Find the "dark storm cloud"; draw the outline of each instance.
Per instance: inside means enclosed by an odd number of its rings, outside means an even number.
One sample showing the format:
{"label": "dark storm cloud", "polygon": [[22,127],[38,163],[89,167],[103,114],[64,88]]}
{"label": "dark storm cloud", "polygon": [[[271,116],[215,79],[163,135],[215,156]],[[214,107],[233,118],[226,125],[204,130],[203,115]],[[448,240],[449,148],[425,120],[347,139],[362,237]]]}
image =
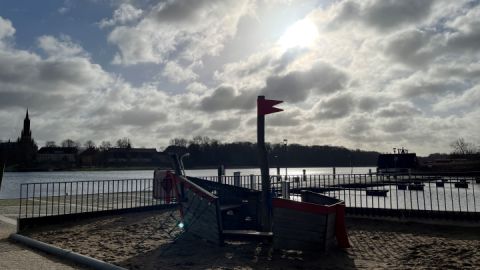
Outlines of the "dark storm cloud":
{"label": "dark storm cloud", "polygon": [[342,4],[336,18],[332,22],[330,26],[334,28],[339,26],[346,22],[359,21],[363,22],[365,25],[378,29],[376,30],[384,31],[396,28],[406,24],[412,24],[423,20],[428,17],[432,9],[433,0],[424,0],[420,1],[416,0],[403,0],[399,1],[395,0],[377,0],[373,1],[347,1]]}
{"label": "dark storm cloud", "polygon": [[216,120],[211,121],[209,128],[215,131],[228,131],[233,129],[238,128],[238,127],[240,123],[240,119],[234,119],[236,118],[232,119],[228,119]]}
{"label": "dark storm cloud", "polygon": [[283,100],[287,102],[295,103],[304,101],[312,94],[328,94],[345,88],[348,81],[348,76],[343,72],[326,63],[316,63],[310,70],[304,71],[293,71],[285,75],[277,76],[272,76],[267,78],[265,88],[261,90],[261,93],[268,97]]}
{"label": "dark storm cloud", "polygon": [[237,95],[236,92],[232,87],[222,86],[214,91],[211,96],[203,98],[200,102],[200,109],[207,112],[212,112],[217,111],[237,109],[245,110],[252,109],[256,106],[256,98],[254,93],[250,93],[245,91]]}
{"label": "dark storm cloud", "polygon": [[354,101],[352,97],[348,93],[343,95],[338,95],[323,101],[318,104],[316,111],[317,111],[316,116],[317,119],[336,119],[344,117],[350,114],[354,109]]}

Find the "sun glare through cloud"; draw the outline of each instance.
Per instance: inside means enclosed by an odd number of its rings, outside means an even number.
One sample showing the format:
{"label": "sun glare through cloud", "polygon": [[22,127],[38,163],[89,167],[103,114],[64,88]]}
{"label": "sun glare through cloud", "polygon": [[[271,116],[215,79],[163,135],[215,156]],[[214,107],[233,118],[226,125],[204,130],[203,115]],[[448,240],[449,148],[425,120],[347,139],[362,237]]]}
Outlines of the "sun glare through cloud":
{"label": "sun glare through cloud", "polygon": [[318,29],[312,21],[305,19],[306,20],[301,20],[294,23],[294,24],[287,28],[283,35],[280,38],[278,42],[280,46],[284,49],[288,49],[296,47],[311,47],[315,42],[318,37]]}

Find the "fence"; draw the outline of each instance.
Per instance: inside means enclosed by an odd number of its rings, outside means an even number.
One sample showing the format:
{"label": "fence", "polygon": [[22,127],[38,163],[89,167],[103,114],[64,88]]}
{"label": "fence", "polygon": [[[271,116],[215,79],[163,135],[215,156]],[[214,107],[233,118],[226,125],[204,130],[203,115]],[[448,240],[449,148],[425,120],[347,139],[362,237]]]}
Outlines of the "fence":
{"label": "fence", "polygon": [[[480,178],[468,176],[438,176],[416,175],[395,175],[356,174],[316,175],[304,175],[271,176],[273,195],[281,197],[290,194],[288,198],[299,199],[298,192],[303,189],[314,191],[343,200],[351,213],[360,213],[364,210],[390,211],[390,214],[401,214],[414,211],[422,213],[435,214],[441,213],[450,214],[480,213]],[[261,190],[261,176],[255,175],[237,176],[224,176],[220,179],[221,183]],[[211,181],[219,181],[218,176],[202,178]],[[284,191],[287,186],[289,191]]]}
{"label": "fence", "polygon": [[153,206],[169,203],[161,199],[154,199],[152,193],[153,179],[128,179],[124,180],[108,180],[86,181],[53,182],[37,183],[25,183],[20,185],[19,219],[23,219],[39,217],[64,215],[124,209]]}
{"label": "fence", "polygon": [[[367,210],[382,211],[389,211],[395,215],[399,215],[409,211],[416,211],[422,214],[429,213],[453,214],[480,213],[480,179],[472,177],[409,175],[390,176],[386,175],[366,174],[305,175],[271,176],[271,185],[274,196],[298,199],[300,190],[309,190],[322,193],[345,201],[348,211],[352,213],[363,213]],[[153,179],[128,179],[121,180],[78,181],[37,183],[20,184],[20,204],[19,219],[25,219],[30,218],[94,212],[162,205],[173,203],[162,199],[154,199],[152,193]],[[225,176],[200,177],[203,179],[256,190],[261,190],[261,175],[237,175],[235,176]]]}

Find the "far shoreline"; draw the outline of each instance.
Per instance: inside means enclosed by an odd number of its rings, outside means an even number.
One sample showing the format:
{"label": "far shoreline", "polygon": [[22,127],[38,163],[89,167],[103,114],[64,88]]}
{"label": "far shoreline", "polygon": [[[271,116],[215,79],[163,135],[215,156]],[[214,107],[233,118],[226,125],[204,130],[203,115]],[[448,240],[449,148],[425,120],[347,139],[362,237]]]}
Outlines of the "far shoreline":
{"label": "far shoreline", "polygon": [[[153,170],[157,169],[166,170],[173,170],[173,168],[161,167],[157,167],[151,166],[153,167],[106,167],[84,168],[60,169],[51,169],[53,170],[35,168],[29,169],[21,169],[13,170],[5,167],[5,172],[69,172],[76,172],[74,171],[83,172],[90,172],[100,171],[98,172],[107,171],[125,171],[148,170]],[[288,167],[286,168],[297,169],[322,168],[363,168],[370,167],[374,168],[377,165],[372,165],[370,166],[367,165],[363,166],[296,166]],[[218,166],[200,166],[196,167],[185,168],[185,170],[214,170],[218,169]],[[253,169],[260,168],[257,166],[225,166],[225,169],[231,170],[234,169]],[[270,166],[270,169],[276,169],[277,167]],[[283,169],[286,167],[281,167],[279,168]]]}

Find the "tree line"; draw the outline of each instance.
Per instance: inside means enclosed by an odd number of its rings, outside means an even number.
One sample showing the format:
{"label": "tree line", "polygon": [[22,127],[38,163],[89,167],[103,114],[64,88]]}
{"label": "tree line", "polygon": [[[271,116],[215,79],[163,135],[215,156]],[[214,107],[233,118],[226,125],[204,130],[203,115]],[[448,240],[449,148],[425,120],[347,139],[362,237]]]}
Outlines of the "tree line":
{"label": "tree line", "polygon": [[[110,141],[102,141],[100,145],[97,146],[95,142],[91,140],[87,140],[83,145],[84,150],[85,149],[90,149],[107,150],[114,147],[119,148],[132,148],[132,144],[131,140],[127,137],[126,137],[118,139],[113,145]],[[55,141],[48,141],[45,143],[45,147],[66,147],[79,149],[83,147],[82,146],[81,142],[72,140],[73,139],[64,139],[58,146]]]}
{"label": "tree line", "polygon": [[[375,166],[379,153],[374,151],[351,150],[343,147],[324,145],[323,146],[315,145],[310,146],[298,144],[276,144],[266,143],[270,167],[303,167],[328,167],[337,166],[341,167],[360,166]],[[209,167],[221,165],[233,167],[250,167],[258,165],[258,152],[256,143],[248,142],[241,142],[223,143],[218,140],[205,137],[198,136],[190,140],[183,138],[175,138],[170,141],[170,145],[164,152],[190,153],[189,157],[183,159],[184,163],[187,168],[200,167]]]}

